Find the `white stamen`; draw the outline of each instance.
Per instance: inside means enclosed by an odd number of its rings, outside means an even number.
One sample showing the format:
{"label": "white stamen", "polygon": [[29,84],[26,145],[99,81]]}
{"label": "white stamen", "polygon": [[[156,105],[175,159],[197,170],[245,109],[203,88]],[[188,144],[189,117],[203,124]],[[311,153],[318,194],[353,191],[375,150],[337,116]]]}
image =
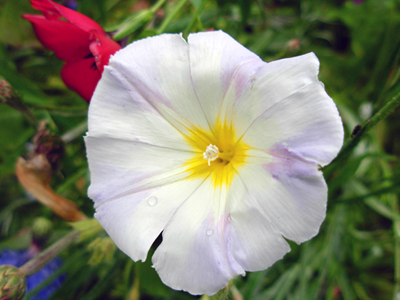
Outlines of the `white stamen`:
{"label": "white stamen", "polygon": [[203,158],[208,160],[208,164],[210,167],[210,162],[215,160],[217,159],[219,154],[219,150],[217,146],[210,144],[206,149],[206,150],[203,154]]}

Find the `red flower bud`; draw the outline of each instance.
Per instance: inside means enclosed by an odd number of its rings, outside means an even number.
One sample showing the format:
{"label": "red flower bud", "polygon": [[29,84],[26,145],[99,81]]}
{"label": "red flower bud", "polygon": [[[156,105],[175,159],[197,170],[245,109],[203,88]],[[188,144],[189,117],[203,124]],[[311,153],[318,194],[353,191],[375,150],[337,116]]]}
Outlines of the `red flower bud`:
{"label": "red flower bud", "polygon": [[54,52],[57,57],[66,62],[61,72],[61,76],[65,84],[71,89],[75,91],[88,102],[89,102],[105,65],[107,65],[111,55],[121,48],[120,45],[107,36],[101,26],[91,19],[75,11],[58,4],[50,0],[31,0],[31,5],[42,12],[44,16],[27,14],[22,16],[31,22],[38,38],[43,45]]}

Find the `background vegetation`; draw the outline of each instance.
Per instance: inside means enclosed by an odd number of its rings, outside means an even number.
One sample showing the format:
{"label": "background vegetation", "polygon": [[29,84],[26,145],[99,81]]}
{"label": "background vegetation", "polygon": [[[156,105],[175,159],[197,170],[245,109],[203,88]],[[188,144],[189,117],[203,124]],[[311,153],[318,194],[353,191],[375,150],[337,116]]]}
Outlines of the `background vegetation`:
{"label": "background vegetation", "polygon": [[[400,0],[386,0],[347,1],[341,0],[168,0],[158,9],[151,9],[154,1],[122,0],[78,0],[78,10],[97,21],[108,31],[117,31],[113,38],[127,42],[163,32],[192,32],[210,29],[222,29],[267,61],[298,55],[314,51],[321,61],[320,79],[337,105],[344,122],[347,143],[338,159],[323,170],[330,189],[327,216],[318,236],[302,245],[291,244],[292,251],[268,270],[252,273],[243,278],[236,278],[234,284],[244,299],[260,300],[271,299],[306,300],[310,299],[347,300],[400,299],[400,210],[399,206],[400,180],[399,158],[400,148],[400,121],[396,98],[392,100],[400,91]],[[40,13],[32,9],[28,0],[0,0],[0,75],[6,79],[21,96],[38,120],[47,120],[49,129],[61,136],[72,129],[84,127],[88,106],[79,96],[66,88],[59,77],[63,63],[37,41],[29,22],[19,17],[25,13]],[[70,247],[61,254],[65,264],[58,273],[67,273],[67,279],[62,288],[50,299],[196,299],[187,293],[173,291],[161,283],[149,260],[145,263],[134,263],[117,249],[112,258],[87,265],[93,251],[87,248],[91,240]],[[29,247],[31,238],[30,229],[36,217],[45,217],[53,222],[53,231],[48,243],[52,243],[71,229],[70,225],[27,194],[17,181],[14,168],[18,157],[27,153],[36,130],[20,112],[0,103],[0,248],[23,249]],[[62,167],[53,180],[52,186],[56,192],[73,201],[90,217],[93,213],[92,202],[86,195],[89,179],[82,132],[66,144]],[[361,130],[351,136],[356,125],[361,125]]]}

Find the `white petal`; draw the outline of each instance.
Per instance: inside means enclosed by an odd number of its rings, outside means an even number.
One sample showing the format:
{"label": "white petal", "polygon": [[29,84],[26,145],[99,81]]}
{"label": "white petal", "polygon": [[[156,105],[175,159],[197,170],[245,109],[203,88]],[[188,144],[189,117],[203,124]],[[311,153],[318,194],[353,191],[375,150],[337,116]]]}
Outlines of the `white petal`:
{"label": "white petal", "polygon": [[260,209],[260,211],[273,225],[282,234],[287,238],[298,243],[304,242],[317,234],[321,224],[325,217],[327,197],[327,188],[321,172],[318,170],[318,166],[308,164],[288,158],[275,157],[273,162],[269,162],[261,165],[250,164],[240,169],[239,175],[248,190],[249,197],[255,201]]}
{"label": "white petal", "polygon": [[332,100],[326,93],[322,85],[317,81],[306,86],[269,108],[254,121],[244,135],[242,140],[255,148],[262,149],[274,155],[309,161],[323,166],[329,163],[338,153],[343,143],[343,128],[341,120],[336,107]]}
{"label": "white petal", "polygon": [[106,66],[101,79],[98,84],[95,91],[89,107],[88,122],[88,135],[93,136],[117,138],[136,141],[171,148],[186,150],[190,150],[190,147],[184,142],[181,134],[149,103],[142,97],[120,73],[111,67]]}
{"label": "white petal", "polygon": [[236,176],[232,184],[232,188],[229,194],[228,201],[229,205],[228,210],[230,214],[227,219],[230,224],[230,228],[228,232],[229,244],[232,255],[237,262],[247,271],[256,271],[263,270],[269,267],[291,250],[286,241],[282,238],[281,233],[277,230],[272,222],[263,214],[257,199],[253,199],[251,194],[244,185],[240,177]]}
{"label": "white petal", "polygon": [[[190,62],[191,74],[195,90],[198,98],[210,124],[214,125],[216,118],[224,118],[224,110],[231,108],[234,98],[229,97],[225,97],[226,92],[232,81],[235,76],[238,87],[240,80],[247,80],[257,69],[266,64],[256,55],[244,47],[227,34],[221,31],[215,31],[213,32],[203,32],[189,35],[188,40],[190,48]],[[248,66],[245,68],[241,67],[244,65]]]}
{"label": "white petal", "polygon": [[170,220],[180,206],[197,188],[202,183],[198,179],[191,181],[182,181],[128,195],[106,203],[96,208],[95,217],[120,249],[134,260],[145,260],[149,249],[152,244]]}
{"label": "white petal", "polygon": [[258,69],[256,73],[246,78],[234,78],[228,93],[236,98],[235,107],[234,124],[239,136],[243,133],[258,116],[277,103],[296,93],[297,91],[314,82],[318,82],[319,61],[313,53],[309,53],[301,56],[283,59],[271,62]]}
{"label": "white petal", "polygon": [[208,128],[207,121],[201,106],[194,91],[192,81],[190,70],[189,53],[189,46],[185,40],[179,34],[163,34],[163,35],[152,37],[137,41],[129,45],[122,51],[117,52],[110,60],[109,66],[117,71],[131,86],[144,99],[169,122],[180,131],[185,133],[192,128],[192,125],[203,128]]}
{"label": "white petal", "polygon": [[175,289],[188,291],[192,294],[214,294],[226,286],[231,278],[238,274],[244,275],[244,270],[233,258],[229,252],[226,228],[227,224],[224,220],[225,212],[217,212],[220,202],[226,203],[226,199],[220,197],[219,193],[214,190],[213,184],[210,180],[206,180],[179,209],[166,227],[163,233],[163,240],[153,256],[153,263],[160,277],[165,284]]}
{"label": "white petal", "polygon": [[95,202],[95,207],[99,205],[117,198],[136,193],[147,189],[171,183],[186,177],[183,166],[184,162],[193,156],[193,153],[141,143],[139,142],[88,136],[85,139],[87,150],[87,155],[91,177],[91,183],[88,193],[89,197]]}

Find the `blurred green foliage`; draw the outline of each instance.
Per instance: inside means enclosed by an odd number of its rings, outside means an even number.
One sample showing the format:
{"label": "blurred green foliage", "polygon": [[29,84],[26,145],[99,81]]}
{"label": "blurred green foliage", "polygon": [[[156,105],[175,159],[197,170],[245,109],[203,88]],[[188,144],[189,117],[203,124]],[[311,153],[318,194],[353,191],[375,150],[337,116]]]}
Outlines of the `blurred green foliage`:
{"label": "blurred green foliage", "polygon": [[[78,10],[94,19],[110,31],[117,31],[117,38],[129,41],[163,32],[182,32],[186,35],[191,32],[209,29],[222,29],[267,61],[303,54],[313,50],[321,61],[320,79],[339,108],[344,124],[348,142],[356,125],[363,124],[400,92],[400,0],[371,0],[361,1],[327,0],[170,0],[160,2],[140,0],[79,0]],[[347,300],[400,299],[400,211],[399,204],[400,182],[399,156],[400,152],[400,111],[397,109],[362,137],[356,148],[324,170],[329,187],[327,217],[318,236],[301,246],[291,243],[292,251],[269,269],[235,279],[234,283],[245,300],[285,299],[296,300],[320,299],[335,300]],[[33,10],[28,0],[0,0],[0,73],[19,93],[38,120],[47,120],[52,131],[60,135],[83,125],[86,119],[87,104],[74,93],[65,87],[59,75],[63,63],[37,41],[29,23],[19,16],[25,13],[40,13]],[[148,259],[146,263],[134,263],[118,250],[111,258],[87,265],[92,254],[87,247],[94,239],[71,247],[63,253],[65,264],[56,275],[66,271],[68,278],[63,287],[50,299],[196,299],[188,294],[174,291],[163,285]],[[36,216],[45,216],[54,223],[53,242],[69,229],[69,225],[25,193],[14,175],[14,168],[17,158],[28,151],[35,130],[20,112],[0,104],[0,247],[27,248],[30,242],[29,228]],[[88,215],[93,215],[92,202],[86,195],[89,178],[82,133],[67,144],[62,166],[52,185],[59,194],[73,201]]]}

